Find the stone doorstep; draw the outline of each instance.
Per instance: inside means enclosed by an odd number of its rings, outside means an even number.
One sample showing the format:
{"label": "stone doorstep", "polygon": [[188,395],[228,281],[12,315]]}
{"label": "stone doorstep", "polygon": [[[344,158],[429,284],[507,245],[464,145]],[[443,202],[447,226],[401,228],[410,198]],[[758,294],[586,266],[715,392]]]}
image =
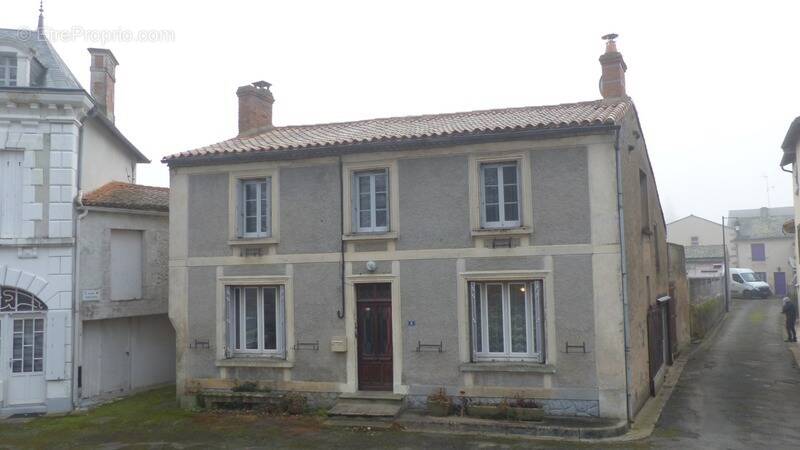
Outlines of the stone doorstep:
{"label": "stone doorstep", "polygon": [[428,416],[419,411],[405,411],[395,419],[377,418],[330,418],[325,425],[350,427],[371,428],[376,430],[403,429],[411,431],[508,434],[512,435],[573,440],[605,439],[623,435],[628,429],[628,422],[598,419],[548,418],[540,422],[529,422],[482,419],[455,416],[439,417]]}
{"label": "stone doorstep", "polygon": [[400,412],[402,405],[401,401],[372,400],[352,399],[339,399],[335,404],[328,412],[329,415],[334,416],[367,417],[394,417]]}
{"label": "stone doorstep", "polygon": [[397,401],[402,401],[405,397],[400,394],[395,394],[391,392],[379,391],[359,391],[352,393],[341,393],[337,398],[342,399],[374,400]]}

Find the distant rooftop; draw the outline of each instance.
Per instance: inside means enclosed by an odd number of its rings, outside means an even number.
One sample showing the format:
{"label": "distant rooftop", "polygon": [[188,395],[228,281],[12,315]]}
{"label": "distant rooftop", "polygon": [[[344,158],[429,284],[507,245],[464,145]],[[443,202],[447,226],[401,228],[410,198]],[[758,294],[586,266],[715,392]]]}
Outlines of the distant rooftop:
{"label": "distant rooftop", "polygon": [[724,259],[724,249],[723,245],[698,245],[694,246],[684,246],[685,256],[686,260],[711,259]]}
{"label": "distant rooftop", "polygon": [[728,217],[735,217],[739,218],[746,217],[759,217],[763,215],[772,216],[794,216],[794,208],[790,206],[788,207],[759,208],[755,209],[729,210]]}

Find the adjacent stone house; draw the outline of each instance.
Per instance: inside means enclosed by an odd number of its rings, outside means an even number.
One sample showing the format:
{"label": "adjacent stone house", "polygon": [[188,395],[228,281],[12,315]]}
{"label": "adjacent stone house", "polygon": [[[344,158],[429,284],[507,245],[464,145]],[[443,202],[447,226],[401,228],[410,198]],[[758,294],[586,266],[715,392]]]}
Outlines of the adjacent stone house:
{"label": "adjacent stone house", "polygon": [[223,142],[163,158],[171,171],[169,313],[177,338],[177,391],[184,405],[192,405],[202,390],[230,388],[243,381],[256,381],[275,390],[299,391],[320,404],[364,391],[381,391],[401,398],[410,406],[424,405],[427,394],[443,386],[449,394],[490,402],[516,396],[536,399],[548,413],[624,419],[632,417],[659,387],[675,347],[669,340],[669,271],[665,224],[649,157],[635,108],[625,91],[625,64],[612,39],[601,58],[603,99],[577,103],[300,126],[275,126],[272,121],[273,95],[266,81],[239,88],[239,136]]}
{"label": "adjacent stone house", "polygon": [[[84,90],[45,36],[43,18],[40,14],[38,29],[34,30],[0,29],[0,362],[0,417],[16,413],[69,411],[79,399],[83,364],[90,364],[97,353],[76,354],[82,342],[77,287],[79,269],[91,259],[86,250],[99,235],[78,233],[80,219],[75,202],[82,192],[92,191],[111,181],[136,182],[136,164],[150,162],[116,127],[113,114],[116,59],[108,49],[89,49],[91,60],[91,91]],[[164,314],[166,299],[162,292],[160,313]],[[83,272],[99,268],[86,265]],[[167,217],[163,216],[161,227],[165,229]],[[107,285],[93,286],[105,292]],[[166,249],[166,239],[161,244]]]}
{"label": "adjacent stone house", "polygon": [[101,399],[106,396],[116,396],[142,388],[175,382],[175,343],[174,331],[167,316],[168,271],[168,189],[114,181],[82,196],[78,206],[78,253],[77,260],[78,312],[76,357],[81,363],[79,367],[77,396],[81,401]]}

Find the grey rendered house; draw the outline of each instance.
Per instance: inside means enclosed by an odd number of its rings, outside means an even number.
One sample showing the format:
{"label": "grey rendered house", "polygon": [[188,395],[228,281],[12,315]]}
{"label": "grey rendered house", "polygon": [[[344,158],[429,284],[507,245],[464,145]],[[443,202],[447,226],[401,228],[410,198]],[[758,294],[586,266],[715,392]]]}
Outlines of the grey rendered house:
{"label": "grey rendered house", "polygon": [[203,389],[226,389],[244,381],[256,381],[275,390],[300,392],[320,403],[332,403],[339,395],[378,390],[401,396],[409,406],[423,405],[427,395],[441,386],[450,394],[490,402],[517,396],[536,399],[551,414],[630,418],[660,385],[667,362],[686,338],[671,330],[665,223],[636,111],[624,88],[625,65],[612,40],[601,58],[603,99],[578,103],[301,126],[272,125],[273,95],[265,81],[239,88],[239,137],[163,158],[171,172],[169,312],[177,337],[177,393],[188,406]]}

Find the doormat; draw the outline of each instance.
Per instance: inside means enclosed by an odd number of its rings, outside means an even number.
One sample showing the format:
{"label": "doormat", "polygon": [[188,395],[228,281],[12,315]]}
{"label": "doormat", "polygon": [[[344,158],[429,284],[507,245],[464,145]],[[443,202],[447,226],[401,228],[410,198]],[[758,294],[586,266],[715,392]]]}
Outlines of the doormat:
{"label": "doormat", "polygon": [[36,412],[34,413],[22,413],[14,414],[8,417],[8,419],[17,419],[32,418],[41,417],[45,415],[45,413],[41,412]]}

